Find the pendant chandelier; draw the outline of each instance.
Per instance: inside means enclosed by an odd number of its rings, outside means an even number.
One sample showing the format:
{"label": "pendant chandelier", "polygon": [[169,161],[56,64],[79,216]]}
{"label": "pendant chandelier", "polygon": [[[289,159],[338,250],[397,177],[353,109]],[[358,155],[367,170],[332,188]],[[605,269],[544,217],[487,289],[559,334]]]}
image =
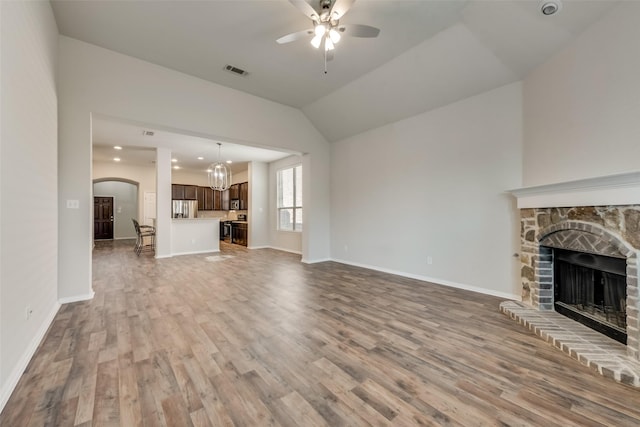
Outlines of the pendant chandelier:
{"label": "pendant chandelier", "polygon": [[217,191],[224,191],[230,188],[232,179],[232,174],[230,168],[224,163],[220,159],[220,151],[221,143],[217,143],[218,147],[218,160],[216,163],[212,163],[207,170],[208,174],[208,183],[210,188]]}

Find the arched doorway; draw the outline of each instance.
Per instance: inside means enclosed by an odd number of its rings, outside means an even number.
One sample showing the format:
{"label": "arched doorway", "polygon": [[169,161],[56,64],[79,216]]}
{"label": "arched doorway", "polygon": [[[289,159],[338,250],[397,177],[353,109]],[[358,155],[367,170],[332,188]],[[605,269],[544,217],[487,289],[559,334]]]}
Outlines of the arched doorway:
{"label": "arched doorway", "polygon": [[[136,239],[136,234],[132,224],[131,218],[138,218],[138,208],[139,204],[138,195],[139,183],[134,181],[122,178],[101,178],[93,181],[94,217],[94,240],[111,239]],[[109,221],[111,224],[111,236],[108,235],[109,231]]]}

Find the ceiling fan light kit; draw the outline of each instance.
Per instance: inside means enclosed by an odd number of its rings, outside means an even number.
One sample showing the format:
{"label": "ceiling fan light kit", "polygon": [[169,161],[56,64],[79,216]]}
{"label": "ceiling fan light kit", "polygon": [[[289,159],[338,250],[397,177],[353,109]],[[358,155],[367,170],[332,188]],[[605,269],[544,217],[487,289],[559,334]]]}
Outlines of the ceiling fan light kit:
{"label": "ceiling fan light kit", "polygon": [[341,32],[348,36],[366,38],[376,38],[381,30],[372,26],[354,24],[348,25],[340,25],[339,21],[349,9],[355,0],[319,0],[317,10],[304,0],[290,0],[288,1],[305,14],[308,18],[312,20],[314,26],[312,30],[305,30],[288,34],[277,39],[276,42],[280,44],[289,43],[313,34],[310,44],[318,50],[322,44],[324,46],[325,72],[326,75],[326,61],[332,59],[332,55],[327,55],[327,52],[334,50],[336,45],[342,38]]}

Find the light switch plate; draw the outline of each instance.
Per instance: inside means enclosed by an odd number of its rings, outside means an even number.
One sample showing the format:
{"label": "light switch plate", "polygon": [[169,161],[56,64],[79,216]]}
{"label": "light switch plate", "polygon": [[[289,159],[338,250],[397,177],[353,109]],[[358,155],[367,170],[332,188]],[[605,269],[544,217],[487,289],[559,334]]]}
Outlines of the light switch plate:
{"label": "light switch plate", "polygon": [[67,200],[66,207],[69,209],[79,209],[79,200]]}

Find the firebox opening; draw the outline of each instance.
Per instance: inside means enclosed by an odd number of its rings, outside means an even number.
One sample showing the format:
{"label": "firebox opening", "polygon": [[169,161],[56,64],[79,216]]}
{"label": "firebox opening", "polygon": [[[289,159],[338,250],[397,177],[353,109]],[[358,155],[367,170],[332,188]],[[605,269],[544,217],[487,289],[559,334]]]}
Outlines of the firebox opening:
{"label": "firebox opening", "polygon": [[579,322],[626,345],[627,338],[626,321],[626,260],[612,257],[553,248],[554,306],[556,311]]}

